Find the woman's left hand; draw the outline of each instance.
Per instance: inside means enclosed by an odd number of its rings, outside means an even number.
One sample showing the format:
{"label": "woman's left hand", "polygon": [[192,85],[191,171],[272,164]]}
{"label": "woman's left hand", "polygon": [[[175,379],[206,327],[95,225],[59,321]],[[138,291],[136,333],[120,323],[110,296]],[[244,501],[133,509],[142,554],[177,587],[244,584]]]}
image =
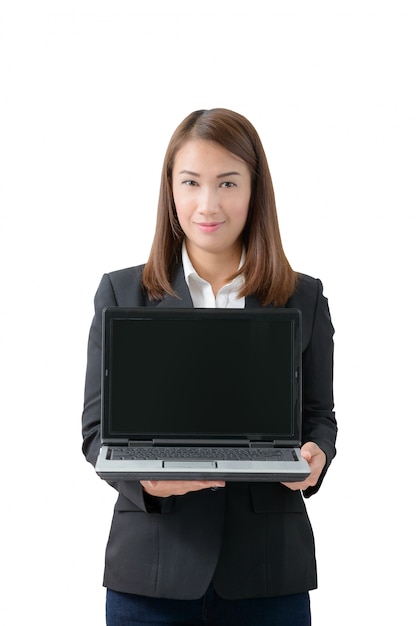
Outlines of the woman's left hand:
{"label": "woman's left hand", "polygon": [[315,486],[324,467],[326,462],[326,455],[315,442],[306,442],[301,449],[301,456],[307,460],[311,470],[311,474],[302,482],[283,482],[282,484],[292,490],[303,490]]}

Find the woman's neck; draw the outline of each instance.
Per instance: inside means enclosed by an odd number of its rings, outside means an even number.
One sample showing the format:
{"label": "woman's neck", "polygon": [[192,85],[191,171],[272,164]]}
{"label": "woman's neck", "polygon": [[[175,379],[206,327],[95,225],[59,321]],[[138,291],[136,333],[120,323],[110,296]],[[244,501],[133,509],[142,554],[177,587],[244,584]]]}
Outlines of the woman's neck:
{"label": "woman's neck", "polygon": [[238,243],[234,248],[222,253],[211,252],[190,246],[186,243],[187,251],[191,262],[194,268],[200,277],[211,284],[214,295],[216,296],[221,287],[229,283],[233,274],[237,271],[240,262],[242,251],[241,243]]}

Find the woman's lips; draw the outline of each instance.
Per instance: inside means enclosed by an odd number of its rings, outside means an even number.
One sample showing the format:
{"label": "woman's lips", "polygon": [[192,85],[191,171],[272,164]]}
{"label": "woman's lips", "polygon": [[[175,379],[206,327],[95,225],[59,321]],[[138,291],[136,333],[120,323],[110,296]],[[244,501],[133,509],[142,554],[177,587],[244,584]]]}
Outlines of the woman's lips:
{"label": "woman's lips", "polygon": [[213,232],[217,230],[222,226],[223,222],[206,222],[208,223],[201,222],[197,222],[196,225],[202,232],[206,232],[208,233]]}

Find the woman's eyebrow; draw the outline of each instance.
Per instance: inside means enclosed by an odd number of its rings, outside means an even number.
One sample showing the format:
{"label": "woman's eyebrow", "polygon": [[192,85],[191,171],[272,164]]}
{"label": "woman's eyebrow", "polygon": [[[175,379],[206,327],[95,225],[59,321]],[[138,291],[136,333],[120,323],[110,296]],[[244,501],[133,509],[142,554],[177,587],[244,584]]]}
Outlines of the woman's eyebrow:
{"label": "woman's eyebrow", "polygon": [[[241,175],[239,172],[235,171],[232,171],[224,173],[217,175],[217,179],[230,176],[235,175]],[[184,174],[191,175],[195,177],[200,177],[200,174],[197,173],[189,170],[183,170],[178,173],[180,174]]]}
{"label": "woman's eyebrow", "polygon": [[217,178],[227,177],[233,175],[242,175],[239,172],[235,171],[232,171],[228,172],[221,174],[218,175]]}
{"label": "woman's eyebrow", "polygon": [[195,177],[200,177],[200,174],[187,170],[183,170],[178,173],[180,174],[186,174],[191,175]]}

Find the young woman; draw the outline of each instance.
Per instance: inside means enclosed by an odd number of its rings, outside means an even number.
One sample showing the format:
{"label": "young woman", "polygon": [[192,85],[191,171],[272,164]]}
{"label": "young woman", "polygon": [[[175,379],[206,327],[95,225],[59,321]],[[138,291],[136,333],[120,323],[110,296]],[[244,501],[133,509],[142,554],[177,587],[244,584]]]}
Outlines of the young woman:
{"label": "young woman", "polygon": [[293,271],[286,258],[281,242],[272,183],[265,154],[257,132],[246,118],[225,108],[192,112],[176,129],[169,144],[163,166],[155,236],[147,264],[103,275],[95,299],[95,314],[90,333],[83,419],[83,449],[88,461],[95,465],[100,443],[101,313],[105,306],[170,306],[181,301],[182,307],[289,307],[301,309],[303,324],[303,454],[312,468],[310,477],[301,483],[227,483],[220,481],[152,481],[111,483],[118,493],[106,554],[104,584],[107,588],[107,626],[138,624],[180,624],[309,626],[310,622],[309,591],[317,586],[313,535],[301,493],[308,497],[317,492],[335,454],[336,424],[333,409],[333,327],[320,280]]}

